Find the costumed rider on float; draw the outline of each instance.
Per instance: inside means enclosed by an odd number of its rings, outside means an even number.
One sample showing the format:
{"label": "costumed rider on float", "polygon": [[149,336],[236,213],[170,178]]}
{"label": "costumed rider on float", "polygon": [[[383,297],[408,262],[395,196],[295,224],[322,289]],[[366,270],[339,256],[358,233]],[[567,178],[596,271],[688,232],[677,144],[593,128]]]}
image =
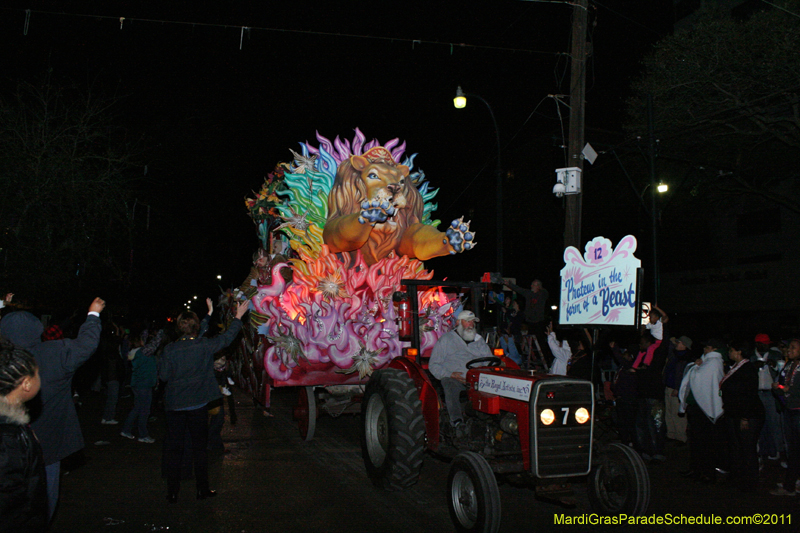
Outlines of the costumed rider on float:
{"label": "costumed rider on float", "polygon": [[471,360],[488,357],[492,357],[492,351],[482,337],[476,332],[475,323],[479,321],[472,311],[464,310],[458,314],[456,328],[440,337],[433,349],[428,368],[431,374],[440,381],[444,390],[445,403],[449,416],[451,425],[455,430],[456,437],[460,438],[466,436],[463,409],[460,400],[460,392],[466,390],[467,364]]}

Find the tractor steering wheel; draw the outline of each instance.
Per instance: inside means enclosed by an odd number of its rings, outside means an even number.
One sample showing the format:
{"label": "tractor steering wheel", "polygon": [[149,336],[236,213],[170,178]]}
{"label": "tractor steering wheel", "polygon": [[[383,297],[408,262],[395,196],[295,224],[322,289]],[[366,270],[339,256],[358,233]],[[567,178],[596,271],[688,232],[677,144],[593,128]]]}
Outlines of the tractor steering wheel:
{"label": "tractor steering wheel", "polygon": [[489,357],[483,357],[474,359],[469,361],[466,365],[466,369],[471,369],[475,366],[478,366],[479,363],[489,363],[481,366],[494,366],[501,365],[502,363],[501,359],[497,357],[491,356]]}

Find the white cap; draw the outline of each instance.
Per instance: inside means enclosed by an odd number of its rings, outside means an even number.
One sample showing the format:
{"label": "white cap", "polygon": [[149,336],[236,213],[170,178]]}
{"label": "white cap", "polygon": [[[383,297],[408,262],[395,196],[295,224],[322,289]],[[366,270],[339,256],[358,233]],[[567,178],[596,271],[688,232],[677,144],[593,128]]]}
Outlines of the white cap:
{"label": "white cap", "polygon": [[462,320],[479,322],[481,320],[477,318],[476,318],[475,314],[471,311],[467,310],[463,310],[457,317],[457,320]]}

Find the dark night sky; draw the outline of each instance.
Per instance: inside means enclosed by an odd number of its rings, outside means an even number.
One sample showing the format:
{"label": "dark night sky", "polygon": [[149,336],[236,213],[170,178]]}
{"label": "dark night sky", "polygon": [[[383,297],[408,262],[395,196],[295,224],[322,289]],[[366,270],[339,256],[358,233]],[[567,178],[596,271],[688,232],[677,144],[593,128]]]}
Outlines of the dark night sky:
{"label": "dark night sky", "polygon": [[[237,284],[245,277],[258,239],[243,206],[244,196],[259,188],[265,175],[301,141],[314,141],[316,131],[327,137],[352,138],[355,126],[383,143],[397,136],[408,143],[407,153],[420,153],[415,162],[439,191],[435,216],[446,222],[461,215],[472,216],[479,245],[473,253],[427,262],[439,277],[478,279],[482,272],[494,270],[494,133],[487,110],[474,99],[463,111],[451,105],[456,85],[484,97],[495,111],[501,135],[504,167],[514,170],[514,179],[505,184],[505,203],[510,213],[505,223],[506,273],[527,284],[534,275],[555,286],[560,266],[563,220],[562,203],[551,195],[555,168],[565,165],[559,139],[568,126],[568,109],[562,108],[562,122],[549,95],[569,93],[569,45],[572,8],[566,3],[499,0],[480,2],[268,2],[205,3],[189,2],[34,2],[0,9],[0,34],[5,80],[33,80],[51,67],[55,77],[121,96],[119,123],[145,141],[148,185],[140,198],[151,207],[151,223],[136,255],[151,286],[162,292],[165,307],[179,302],[195,291],[213,292],[216,273]],[[619,131],[625,90],[642,52],[671,26],[670,0],[639,2],[605,0],[590,9],[592,56],[587,75],[587,129]],[[598,202],[585,201],[583,240],[606,232],[613,241],[637,228],[613,227],[614,216]],[[32,9],[27,35],[23,35],[26,8]],[[239,50],[241,26],[251,26]],[[628,187],[622,179],[610,188]],[[127,17],[121,30],[119,16]]]}

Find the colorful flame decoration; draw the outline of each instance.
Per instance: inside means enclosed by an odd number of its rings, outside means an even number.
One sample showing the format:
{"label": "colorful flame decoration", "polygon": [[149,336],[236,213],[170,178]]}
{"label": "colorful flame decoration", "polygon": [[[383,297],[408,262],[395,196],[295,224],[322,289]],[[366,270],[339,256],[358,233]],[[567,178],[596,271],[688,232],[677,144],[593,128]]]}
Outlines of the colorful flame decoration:
{"label": "colorful flame decoration", "polygon": [[[258,227],[262,244],[267,242],[262,234],[266,228],[279,228],[299,257],[291,260],[294,273],[294,282],[284,287],[281,275],[272,275],[272,286],[259,286],[250,306],[256,317],[257,333],[270,341],[264,355],[264,365],[272,380],[285,381],[309,366],[341,374],[355,374],[362,380],[400,354],[402,345],[398,337],[397,313],[391,298],[403,279],[432,279],[433,273],[426,270],[420,261],[392,253],[369,268],[358,251],[355,266],[348,268],[323,244],[322,233],[327,216],[327,198],[334,181],[338,165],[352,155],[359,155],[376,146],[384,146],[398,162],[405,152],[405,143],[395,139],[382,145],[376,140],[368,141],[357,128],[352,142],[338,138],[333,142],[318,134],[319,147],[301,142],[302,154],[296,154],[293,163],[280,163],[255,199],[245,199],[251,216]],[[419,293],[422,352],[433,347],[438,338],[453,327],[453,311],[458,303],[438,288]],[[440,222],[430,216],[437,206],[431,202],[439,190],[430,188],[422,170],[413,171],[415,154],[402,160],[411,170],[410,177],[425,201],[423,223],[438,226]]]}

